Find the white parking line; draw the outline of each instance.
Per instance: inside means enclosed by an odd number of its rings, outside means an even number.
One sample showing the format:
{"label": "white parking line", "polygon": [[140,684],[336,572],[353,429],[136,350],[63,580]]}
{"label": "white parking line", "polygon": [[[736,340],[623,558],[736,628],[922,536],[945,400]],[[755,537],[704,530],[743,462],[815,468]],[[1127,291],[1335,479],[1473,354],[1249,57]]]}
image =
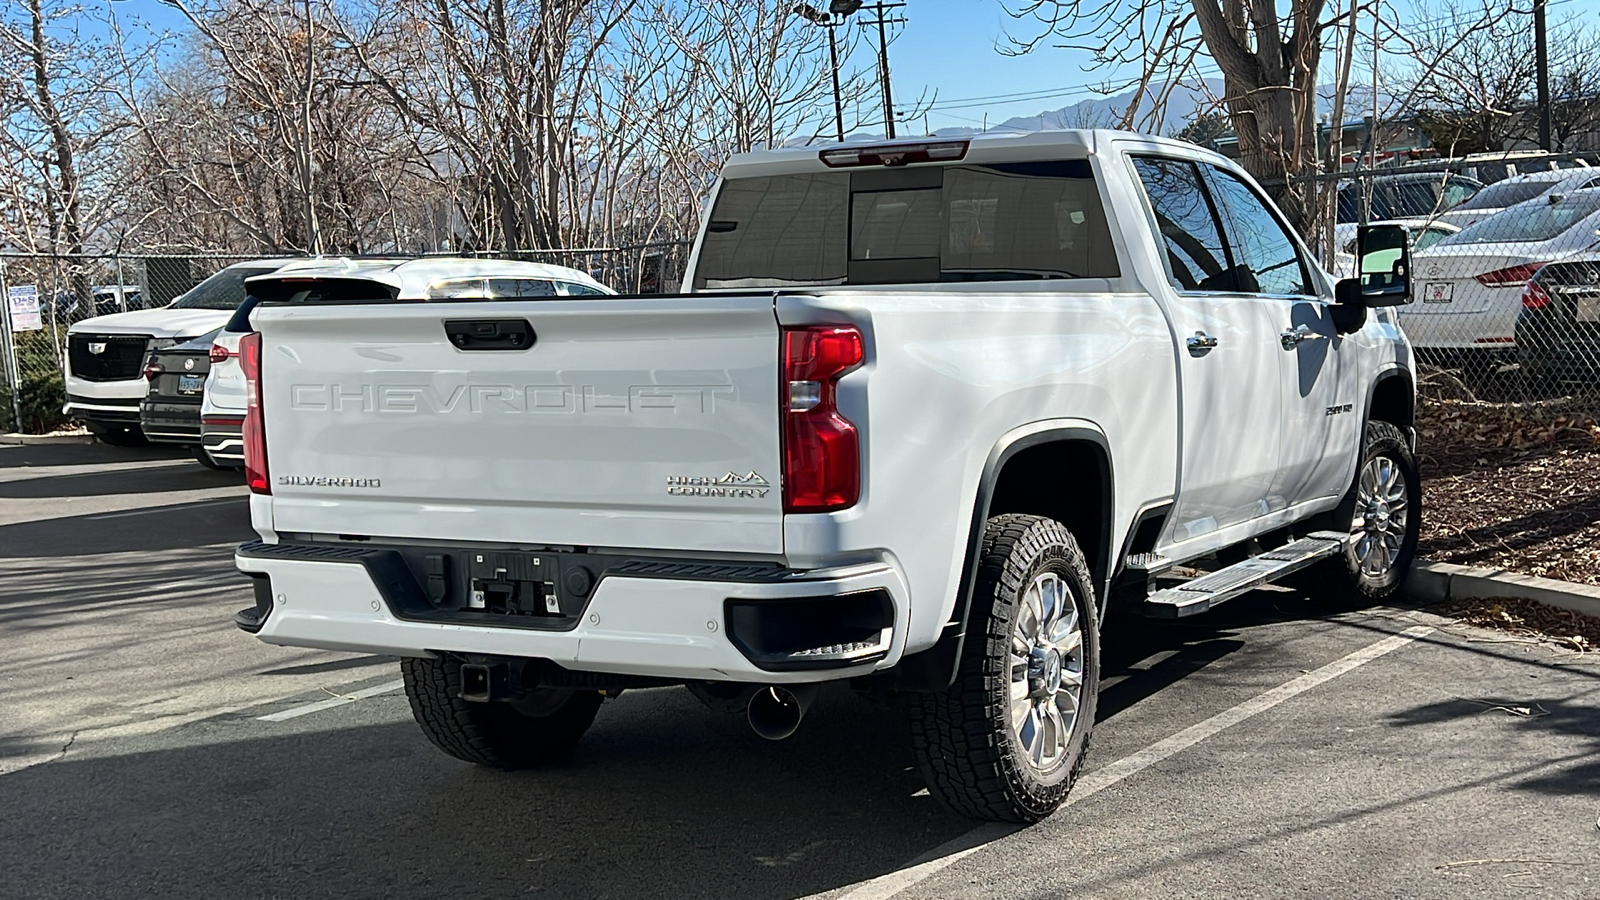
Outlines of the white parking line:
{"label": "white parking line", "polygon": [[[1063,806],[1073,805],[1220,732],[1435,631],[1432,626],[1415,626],[1300,676],[1080,778]],[[861,883],[837,900],[888,900],[994,841],[1020,830],[1022,826],[991,823],[981,826],[927,853],[898,870]]]}
{"label": "white parking line", "polygon": [[403,680],[396,680],[326,700],[303,705],[264,716],[258,717],[258,721],[279,722],[347,704],[354,701],[368,698],[401,689],[404,684]]}

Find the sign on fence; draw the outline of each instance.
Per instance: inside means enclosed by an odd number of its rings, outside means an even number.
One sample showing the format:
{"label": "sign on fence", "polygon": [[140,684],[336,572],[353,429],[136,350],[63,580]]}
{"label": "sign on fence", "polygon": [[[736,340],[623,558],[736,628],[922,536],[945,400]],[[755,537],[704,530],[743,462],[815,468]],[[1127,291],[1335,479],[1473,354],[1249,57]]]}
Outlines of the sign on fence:
{"label": "sign on fence", "polygon": [[37,287],[33,285],[9,286],[7,294],[12,329],[17,332],[41,330],[43,326],[40,310]]}

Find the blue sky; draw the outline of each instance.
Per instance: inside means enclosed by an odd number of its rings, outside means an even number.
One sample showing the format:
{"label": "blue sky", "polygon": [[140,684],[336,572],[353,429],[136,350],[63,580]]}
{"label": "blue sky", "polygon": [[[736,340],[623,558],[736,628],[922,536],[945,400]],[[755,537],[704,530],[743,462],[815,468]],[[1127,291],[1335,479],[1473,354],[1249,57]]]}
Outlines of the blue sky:
{"label": "blue sky", "polygon": [[[1030,54],[1018,57],[1003,56],[995,47],[1006,43],[1006,35],[1031,36],[1033,25],[1010,17],[1002,0],[906,0],[907,6],[891,14],[908,19],[891,48],[891,68],[896,105],[904,107],[923,93],[952,108],[936,108],[927,118],[927,127],[974,126],[989,124],[1060,108],[1094,96],[1087,87],[1103,83],[1110,76],[1104,72],[1085,72],[1088,54],[1052,47],[1048,40]],[[153,0],[113,0],[120,16],[142,19],[154,27],[180,30],[187,26],[181,15]],[[1578,16],[1600,25],[1600,0],[1549,0],[1551,19]],[[1396,9],[1404,20],[1426,19],[1436,14],[1438,0],[1385,0],[1386,16]],[[1062,96],[956,103],[963,99],[1070,90]],[[854,58],[856,64],[870,68],[876,43],[860,45]],[[1515,0],[1517,7],[1526,8],[1531,0]],[[1462,0],[1462,6],[1471,6],[1475,0]],[[1329,6],[1344,5],[1338,0],[1330,0]],[[1014,8],[1019,0],[1008,0]]]}
{"label": "blue sky", "polygon": [[[907,0],[908,6],[899,12],[908,20],[891,50],[890,62],[896,106],[904,106],[926,88],[947,103],[955,99],[1102,84],[1107,75],[1083,70],[1090,58],[1085,53],[1042,46],[1024,57],[1005,57],[994,46],[1005,43],[1007,31],[1020,37],[1031,35],[1030,26],[1007,15],[1000,0]],[[1071,105],[1095,94],[1076,93],[1065,96],[1030,100],[984,102],[977,106],[932,112],[928,118],[928,128],[979,124],[986,112],[991,125],[1011,117],[1030,115]],[[1600,0],[1550,0],[1550,17],[1581,16],[1600,26]],[[1385,0],[1386,16],[1396,8],[1405,20],[1436,15],[1413,0]],[[1518,8],[1528,8],[1530,0],[1515,0]],[[864,66],[871,61],[864,52],[857,57]]]}

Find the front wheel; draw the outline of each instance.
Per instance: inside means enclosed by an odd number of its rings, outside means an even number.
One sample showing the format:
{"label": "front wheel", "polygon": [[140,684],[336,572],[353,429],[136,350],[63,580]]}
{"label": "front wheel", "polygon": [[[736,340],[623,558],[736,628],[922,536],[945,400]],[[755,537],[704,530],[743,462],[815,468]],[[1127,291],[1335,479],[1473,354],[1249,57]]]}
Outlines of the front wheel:
{"label": "front wheel", "polygon": [[1407,441],[1399,428],[1389,422],[1376,421],[1366,424],[1363,453],[1350,492],[1336,512],[1335,530],[1349,531],[1345,553],[1312,571],[1325,576],[1305,579],[1301,583],[1329,600],[1375,602],[1395,594],[1402,586],[1413,563],[1420,531],[1422,502],[1419,473]]}
{"label": "front wheel", "polygon": [[984,534],[968,629],[954,683],[945,691],[914,696],[910,710],[912,738],[920,768],[931,794],[956,812],[979,819],[1034,822],[1052,813],[1065,799],[1081,768],[1094,722],[1100,665],[1096,601],[1090,571],[1074,537],[1058,522],[1037,516],[1009,514],[989,519]]}
{"label": "front wheel", "polygon": [[603,698],[597,691],[535,690],[514,705],[506,702],[474,702],[461,699],[460,661],[442,657],[401,659],[405,689],[415,719],[434,746],[457,759],[500,769],[528,768],[552,762],[570,750],[590,727]]}

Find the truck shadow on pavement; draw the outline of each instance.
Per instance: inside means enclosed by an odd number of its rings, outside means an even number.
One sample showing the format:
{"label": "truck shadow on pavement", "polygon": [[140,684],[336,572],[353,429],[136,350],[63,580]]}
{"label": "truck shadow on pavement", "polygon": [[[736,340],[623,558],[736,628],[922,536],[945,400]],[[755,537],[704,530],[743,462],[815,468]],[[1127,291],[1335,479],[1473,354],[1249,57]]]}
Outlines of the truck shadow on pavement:
{"label": "truck shadow on pavement", "polygon": [[124,448],[95,443],[91,444],[0,445],[0,469],[14,468],[89,465],[101,465],[164,459],[178,460],[191,458],[188,450],[182,447],[163,445]]}
{"label": "truck shadow on pavement", "polygon": [[268,896],[473,896],[791,898],[873,877],[971,828],[971,823],[944,814],[919,788],[897,722],[848,697],[824,697],[807,728],[783,745],[760,742],[737,719],[708,712],[681,690],[631,692],[603,709],[599,723],[566,762],[537,772],[500,773],[455,762],[432,749],[408,720],[264,737],[276,728],[241,716],[165,733],[148,742],[169,746],[99,756],[97,747],[0,778],[0,837],[7,845],[8,890],[25,896],[113,896],[155,891],[165,897]]}
{"label": "truck shadow on pavement", "polygon": [[122,552],[156,552],[183,549],[212,543],[249,541],[257,536],[251,527],[247,499],[243,496],[227,496],[119,511],[101,512],[0,524],[0,559],[83,557]]}
{"label": "truck shadow on pavement", "polygon": [[[22,895],[115,896],[158,884],[161,896],[474,896],[795,898],[879,876],[972,829],[976,823],[948,814],[923,790],[898,708],[869,704],[839,687],[824,692],[799,732],[786,742],[768,743],[751,734],[741,717],[711,713],[681,689],[630,691],[604,706],[593,730],[565,762],[536,772],[499,772],[462,764],[437,752],[412,724],[404,698],[395,693],[282,724],[257,721],[260,710],[218,717],[141,738],[79,743],[61,759],[0,777],[0,840],[7,848],[10,889]],[[1246,597],[1228,621],[1204,625],[1149,622],[1128,616],[1106,645],[1106,671],[1121,680],[1104,691],[1103,720],[1245,646],[1251,626],[1281,620],[1292,606]]]}
{"label": "truck shadow on pavement", "polygon": [[130,494],[150,494],[242,486],[244,477],[236,471],[208,469],[191,460],[175,459],[163,464],[111,471],[77,472],[0,481],[0,499],[36,499],[107,496]]}

